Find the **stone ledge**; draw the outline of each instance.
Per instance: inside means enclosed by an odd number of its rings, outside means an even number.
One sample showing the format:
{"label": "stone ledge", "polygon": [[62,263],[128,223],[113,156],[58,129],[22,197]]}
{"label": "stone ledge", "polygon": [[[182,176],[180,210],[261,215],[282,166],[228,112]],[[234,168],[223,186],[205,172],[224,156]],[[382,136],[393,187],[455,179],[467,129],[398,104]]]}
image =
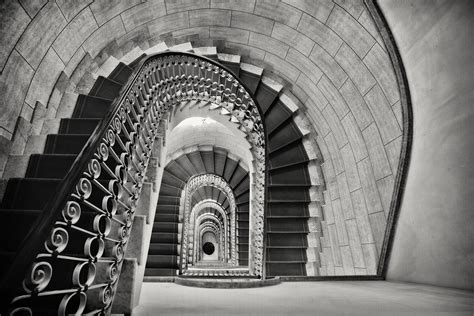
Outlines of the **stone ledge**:
{"label": "stone ledge", "polygon": [[227,289],[238,288],[252,288],[268,286],[276,285],[282,282],[279,277],[271,278],[265,280],[244,278],[229,278],[223,279],[201,278],[193,278],[177,277],[174,281],[175,283],[180,285],[193,287],[214,288]]}

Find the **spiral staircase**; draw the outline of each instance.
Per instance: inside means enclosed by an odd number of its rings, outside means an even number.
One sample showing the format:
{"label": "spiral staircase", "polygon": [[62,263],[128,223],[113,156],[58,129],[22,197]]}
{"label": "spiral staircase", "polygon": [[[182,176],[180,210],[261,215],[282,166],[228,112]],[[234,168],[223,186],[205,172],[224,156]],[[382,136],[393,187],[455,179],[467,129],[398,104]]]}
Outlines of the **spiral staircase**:
{"label": "spiral staircase", "polygon": [[[265,271],[267,277],[318,275],[318,255],[314,250],[319,238],[319,219],[317,213],[320,184],[315,170],[317,155],[309,140],[311,131],[304,127],[304,114],[298,110],[297,100],[287,93],[277,77],[264,75],[264,69],[258,66],[240,62],[240,56],[218,53],[216,47],[192,47],[191,42],[168,48],[172,51],[187,51],[213,59],[229,69],[243,82],[256,99],[264,116],[267,141],[267,171],[265,223]],[[25,245],[41,214],[51,206],[62,180],[68,177],[80,151],[86,151],[91,141],[90,136],[111,110],[111,106],[124,90],[129,79],[147,55],[169,50],[163,42],[143,52],[139,47],[115,55],[105,52],[93,61],[87,54],[68,80],[67,88],[60,88],[65,83],[58,82],[62,95],[57,118],[45,122],[42,132],[50,134],[30,137],[26,154],[18,159],[25,167],[12,169],[0,208],[0,222],[16,224],[3,228],[0,253],[1,271],[8,271]],[[221,148],[209,146],[189,152],[184,152],[166,165],[164,169],[153,224],[145,271],[145,277],[176,276],[179,272],[180,241],[181,227],[179,215],[181,191],[191,175],[210,173],[218,175],[226,179],[234,190],[238,207],[238,256],[240,265],[248,265],[250,176],[233,156]],[[114,291],[100,293],[105,298],[101,302],[87,299],[87,305],[83,296],[61,300],[51,295],[47,304],[36,294],[37,290],[27,290],[27,303],[35,312],[52,313],[48,306],[61,306],[63,313],[80,309],[101,314],[110,308]],[[89,235],[105,236],[117,224],[111,216],[96,219],[97,210],[93,205],[103,205],[102,197],[93,191],[88,199],[92,202],[83,208],[79,222],[69,222],[90,229]],[[104,162],[101,170],[109,169],[95,177],[93,168],[89,170],[95,185],[105,192],[115,192],[110,184],[123,170],[114,169],[114,165]],[[57,273],[49,283],[52,288],[80,288],[94,292],[94,285],[88,282],[88,273],[79,269],[77,279],[72,284]],[[68,252],[62,256],[55,249],[49,263],[56,264],[67,263],[66,257],[83,251],[84,236],[78,230],[75,235],[69,235]],[[110,241],[119,238],[116,233],[111,233],[103,245],[92,242],[87,251],[110,256],[118,251]],[[220,200],[215,190],[203,187],[200,197]],[[127,138],[115,141],[115,148],[127,147]],[[45,244],[53,249],[58,240],[49,240]],[[17,286],[11,286],[12,294],[21,292]],[[21,307],[14,310],[13,314],[23,312]],[[139,118],[137,122],[128,122],[129,126],[141,123]],[[102,271],[97,264],[95,276]],[[313,250],[308,258],[309,244]],[[137,174],[127,175],[138,179]],[[91,258],[89,262],[101,262]],[[141,144],[147,149],[150,144]],[[11,302],[3,301],[4,306]]]}

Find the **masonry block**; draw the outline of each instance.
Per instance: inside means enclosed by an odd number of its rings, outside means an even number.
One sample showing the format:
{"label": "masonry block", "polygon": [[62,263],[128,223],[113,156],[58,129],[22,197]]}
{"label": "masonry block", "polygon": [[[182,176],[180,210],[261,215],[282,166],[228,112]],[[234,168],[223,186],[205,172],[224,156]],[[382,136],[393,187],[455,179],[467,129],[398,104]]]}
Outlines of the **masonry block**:
{"label": "masonry block", "polygon": [[18,40],[28,25],[31,19],[21,5],[16,1],[5,1],[2,5],[0,19],[0,25],[9,27],[4,27],[0,28],[0,70],[3,70],[9,56]]}
{"label": "masonry block", "polygon": [[231,27],[243,29],[264,34],[270,37],[274,23],[272,20],[259,16],[242,12],[234,11],[231,18]]}
{"label": "masonry block", "polygon": [[63,30],[53,43],[53,47],[61,59],[66,63],[71,59],[76,51],[81,45],[98,27],[90,9],[86,8],[73,19]]}
{"label": "masonry block", "polygon": [[305,56],[309,56],[310,53],[314,45],[314,43],[311,39],[292,28],[280,23],[275,23],[271,36],[276,39],[287,44],[291,47],[295,48],[298,51]]}
{"label": "masonry block", "polygon": [[368,10],[363,10],[363,11],[360,16],[359,15],[358,21],[374,38],[379,44],[383,48],[385,48],[382,38]]}
{"label": "masonry block", "polygon": [[53,119],[46,119],[43,124],[42,129],[40,133],[42,135],[54,134],[58,133],[60,124],[60,119],[56,118],[51,118]]}
{"label": "masonry block", "polygon": [[141,195],[137,205],[136,211],[136,215],[145,216],[146,222],[146,224],[149,224],[153,222],[154,218],[151,218],[152,208],[157,206],[155,206],[151,204],[153,192],[153,184],[150,182],[145,182],[143,185]]}
{"label": "masonry block", "polygon": [[356,163],[351,146],[348,144],[340,149],[343,162],[347,181],[347,185],[350,192],[360,188],[360,182]]}
{"label": "masonry block", "polygon": [[265,0],[256,0],[254,14],[266,17],[279,22],[293,28],[296,28],[301,18],[302,12],[295,8],[282,2],[277,2]]}
{"label": "masonry block", "polygon": [[374,238],[377,251],[380,255],[385,235],[386,225],[386,217],[384,211],[380,212],[369,214],[369,221],[372,228],[372,231]]}
{"label": "masonry block", "polygon": [[345,131],[336,113],[331,104],[329,104],[322,112],[323,115],[332,133],[333,134],[337,144],[337,148],[341,148],[346,144],[348,143],[348,139],[346,135]]}
{"label": "masonry block", "polygon": [[222,26],[229,27],[231,18],[231,11],[227,10],[213,9],[201,9],[197,10],[189,11],[189,22],[191,27],[198,26]]}
{"label": "masonry block", "polygon": [[383,210],[383,206],[382,206],[376,185],[374,176],[372,170],[372,165],[369,159],[366,158],[357,163],[362,187],[364,194],[365,199],[367,208],[369,214],[379,212]]}
{"label": "masonry block", "polygon": [[286,78],[290,81],[296,81],[299,75],[298,69],[293,66],[279,57],[268,52],[265,55],[264,61],[267,63],[267,67],[265,68],[265,72],[270,70],[274,72],[279,73],[282,77]]}
{"label": "masonry block", "polygon": [[87,6],[94,1],[92,0],[73,0],[75,1],[67,0],[57,0],[56,2],[58,5],[62,13],[66,18],[69,22],[70,21],[80,12]]}
{"label": "masonry block", "polygon": [[249,32],[244,30],[237,29],[224,27],[216,27],[212,26],[211,28],[210,26],[210,36],[211,38],[220,39],[224,39],[228,41],[245,44],[249,43],[248,42],[249,36]]}
{"label": "masonry block", "polygon": [[387,53],[379,44],[375,44],[372,48],[363,59],[363,61],[372,73],[382,89],[390,105],[394,104],[394,103],[400,99],[398,86],[395,74],[393,70],[392,64],[390,59]]}
{"label": "masonry block", "polygon": [[242,11],[250,13],[254,13],[255,4],[255,0],[211,0],[210,7],[213,8],[225,9],[238,11]]}
{"label": "masonry block", "polygon": [[151,38],[173,31],[189,27],[189,20],[187,12],[180,12],[178,13],[170,14],[156,19],[148,23],[148,27]]}
{"label": "masonry block", "polygon": [[46,141],[46,135],[32,135],[28,138],[25,149],[23,153],[24,155],[37,154],[43,153]]}
{"label": "masonry block", "polygon": [[387,102],[385,97],[380,87],[376,85],[365,95],[365,99],[377,124],[382,139],[384,144],[386,144],[392,140],[396,138],[402,134],[400,127],[397,120],[391,107]]}
{"label": "masonry block", "polygon": [[209,7],[209,0],[165,0],[166,9],[168,14],[171,14],[177,12],[183,11],[200,9]]}
{"label": "masonry block", "polygon": [[344,273],[346,275],[354,275],[355,273],[354,268],[354,264],[351,251],[349,246],[341,246],[340,248]]}
{"label": "masonry block", "polygon": [[76,51],[73,56],[70,60],[66,65],[64,72],[68,77],[70,77],[86,54],[83,48],[81,47],[79,47]]}
{"label": "masonry block", "polygon": [[330,240],[331,248],[331,252],[332,256],[328,256],[327,258],[329,259],[329,257],[333,260],[327,260],[332,262],[334,266],[342,266],[342,260],[341,253],[339,247],[337,234],[336,227],[333,223],[332,225],[328,225],[329,236]]}
{"label": "masonry block", "polygon": [[360,58],[363,58],[367,53],[375,42],[375,40],[364,28],[357,20],[358,16],[355,18],[353,17],[340,7],[335,6],[326,23],[334,31],[353,49]]}
{"label": "masonry block", "polygon": [[[312,126],[316,131],[318,135],[318,137],[323,137],[327,135],[330,131],[329,127],[327,123],[322,114],[314,103],[311,99],[308,99],[305,104],[306,110],[306,117],[313,123]],[[323,157],[325,156],[323,153]],[[321,147],[320,150],[322,150]]]}
{"label": "masonry block", "polygon": [[11,146],[10,153],[12,155],[22,155],[25,149],[28,139],[31,134],[32,123],[24,118],[20,116],[17,120]]}
{"label": "masonry block", "polygon": [[357,122],[359,129],[364,130],[373,120],[372,115],[364,99],[354,84],[351,80],[347,80],[339,90],[351,110],[352,113]]}
{"label": "masonry block", "polygon": [[334,167],[335,175],[339,174],[344,171],[344,167],[341,155],[336,142],[335,138],[332,133],[330,133],[324,138],[328,148],[330,155],[330,157],[325,157],[323,158],[328,159],[330,158]]}
{"label": "masonry block", "polygon": [[337,235],[338,246],[348,245],[348,237],[345,224],[344,214],[342,208],[340,199],[335,199],[332,203],[335,221]]}
{"label": "masonry block", "polygon": [[342,173],[336,176],[339,192],[341,204],[341,206],[343,214],[345,220],[355,218],[349,190],[347,183],[345,172]]}
{"label": "masonry block", "polygon": [[117,16],[101,26],[81,45],[87,53],[88,53],[94,58],[98,55],[101,50],[114,39],[118,38],[126,33],[122,22],[120,16]]}
{"label": "masonry block", "polygon": [[[306,75],[314,84],[317,84],[323,74],[321,70],[310,60],[306,56],[300,52],[292,48],[290,48],[285,58],[289,63],[293,65]],[[292,44],[291,47],[295,47]]]}
{"label": "masonry block", "polygon": [[49,2],[37,15],[30,23],[15,47],[33,68],[37,68],[41,61],[56,38],[67,23],[55,2]]}
{"label": "masonry block", "polygon": [[258,33],[251,32],[250,35],[248,44],[252,46],[256,47],[271,53],[281,58],[285,58],[287,52],[289,48],[289,46],[280,41],[268,36],[263,35]]}
{"label": "masonry block", "polygon": [[25,177],[26,172],[28,165],[30,156],[28,155],[10,155],[6,164],[5,167],[4,174],[3,172],[2,178],[6,179],[13,178],[21,178]]}
{"label": "masonry block", "polygon": [[[4,129],[12,134],[16,123],[16,119],[19,115],[27,93],[29,85],[34,73],[33,69],[28,64],[18,53],[15,49],[11,55],[0,77],[0,95],[2,96],[0,99],[0,107],[3,111],[0,111],[0,126]],[[11,84],[11,82],[15,82],[15,84]]]}
{"label": "masonry block", "polygon": [[364,194],[361,189],[351,192],[351,197],[355,215],[361,243],[365,244],[370,243],[374,243],[374,240],[368,216],[368,211],[366,207],[365,199],[364,198]]}
{"label": "masonry block", "polygon": [[349,240],[349,244],[352,256],[354,267],[359,268],[365,268],[365,262],[360,239],[359,232],[356,219],[346,220],[346,227],[348,234]]}
{"label": "masonry block", "polygon": [[63,96],[60,103],[56,114],[56,118],[69,118],[71,117],[75,107],[78,96],[78,94],[74,93],[70,93],[66,92]]}
{"label": "masonry block", "polygon": [[339,89],[347,79],[347,75],[338,63],[334,59],[334,58],[325,51],[322,47],[317,44],[314,45],[312,52],[309,57],[323,72],[332,82],[337,89]]}
{"label": "masonry block", "polygon": [[32,120],[34,109],[35,108],[29,105],[29,104],[25,102],[21,108],[20,117],[22,117],[28,121],[31,122]]}
{"label": "masonry block", "polygon": [[390,164],[392,169],[392,174],[396,175],[398,172],[398,166],[401,154],[402,139],[402,135],[385,146],[385,150]]}
{"label": "masonry block", "polygon": [[368,90],[376,84],[376,80],[375,79],[361,59],[347,44],[343,44],[336,55],[335,54],[335,59],[344,70],[362,95],[366,94]]}
{"label": "masonry block", "polygon": [[306,275],[309,276],[318,276],[319,274],[319,263],[317,262],[307,262],[305,267],[306,269]]}
{"label": "masonry block", "polygon": [[377,273],[377,267],[379,258],[377,252],[374,242],[370,244],[363,244],[362,247],[364,255],[364,257],[367,269],[367,274],[370,275],[376,275]]}
{"label": "masonry block", "polygon": [[25,101],[30,104],[34,104],[37,100],[43,104],[47,104],[51,93],[58,78],[64,68],[64,65],[61,60],[58,56],[53,49],[50,49],[42,61],[35,74],[29,88]]}
{"label": "masonry block", "polygon": [[325,204],[321,207],[323,207],[324,216],[325,220],[328,225],[335,223],[334,214],[332,209],[332,205],[330,199],[327,199]]}
{"label": "masonry block", "polygon": [[99,26],[101,26],[122,12],[128,9],[141,3],[141,0],[120,0],[118,1],[94,1],[91,5],[90,3],[90,8]]}
{"label": "masonry block", "polygon": [[326,98],[313,81],[309,79],[306,75],[302,74],[301,74],[296,82],[296,86],[297,84],[309,97],[317,107],[321,112],[326,106],[328,102]]}
{"label": "masonry block", "polygon": [[112,313],[131,314],[135,305],[134,301],[135,291],[135,282],[141,282],[141,280],[138,280],[138,264],[136,258],[124,258],[122,265],[120,276],[117,287],[115,293],[114,299],[114,303],[112,306]]}
{"label": "masonry block", "polygon": [[34,111],[32,119],[32,123],[31,134],[34,135],[38,135],[40,134],[43,127],[43,124],[47,114],[47,110],[48,110],[40,101],[36,102]]}
{"label": "masonry block", "polygon": [[298,25],[297,30],[310,38],[326,51],[327,51],[330,56],[334,56],[341,45],[343,41],[337,36],[338,35],[325,25],[316,19],[305,13],[303,13],[301,20]]}
{"label": "masonry block", "polygon": [[390,207],[392,200],[392,196],[394,189],[395,182],[394,179],[393,175],[390,175],[386,177],[376,181],[384,211],[387,219],[390,211]]}
{"label": "masonry block", "polygon": [[374,174],[375,179],[378,180],[387,176],[391,174],[391,168],[387,157],[385,152],[385,148],[380,137],[379,130],[376,124],[372,123],[362,132],[368,151]]}
{"label": "masonry block", "polygon": [[319,20],[320,22],[325,23],[335,4],[330,0],[283,0],[283,2],[291,5]]}

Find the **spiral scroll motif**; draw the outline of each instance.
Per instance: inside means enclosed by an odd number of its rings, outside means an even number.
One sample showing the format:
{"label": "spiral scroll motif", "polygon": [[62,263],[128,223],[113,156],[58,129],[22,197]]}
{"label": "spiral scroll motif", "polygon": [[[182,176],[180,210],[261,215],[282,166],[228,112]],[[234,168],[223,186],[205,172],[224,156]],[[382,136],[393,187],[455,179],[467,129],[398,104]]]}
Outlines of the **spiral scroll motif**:
{"label": "spiral scroll motif", "polygon": [[[56,302],[57,314],[74,313],[109,313],[124,255],[124,248],[129,238],[131,226],[154,142],[163,128],[161,121],[173,107],[181,102],[194,100],[226,109],[238,128],[246,132],[250,143],[256,173],[254,187],[254,210],[255,223],[252,256],[254,264],[251,268],[254,275],[262,275],[263,249],[263,225],[265,182],[265,138],[263,120],[255,103],[247,91],[233,75],[207,59],[184,53],[164,53],[147,58],[113,104],[112,110],[91,137],[90,150],[84,150],[76,160],[83,162],[73,165],[75,176],[66,196],[54,197],[64,202],[58,209],[48,210],[58,215],[49,234],[23,281],[24,292],[12,299],[10,314],[28,313],[35,314],[35,307],[29,306],[31,296],[36,295],[35,301],[47,300]],[[95,276],[96,271],[106,271],[103,276]],[[92,297],[101,297],[96,303]]]}

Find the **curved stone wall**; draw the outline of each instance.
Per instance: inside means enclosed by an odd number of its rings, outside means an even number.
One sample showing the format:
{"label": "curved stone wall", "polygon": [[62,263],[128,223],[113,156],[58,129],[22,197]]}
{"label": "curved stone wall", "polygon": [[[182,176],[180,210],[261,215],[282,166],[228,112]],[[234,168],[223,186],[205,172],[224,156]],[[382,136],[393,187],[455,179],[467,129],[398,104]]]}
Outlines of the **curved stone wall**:
{"label": "curved stone wall", "polygon": [[[138,46],[143,50],[164,40],[169,44],[191,41],[198,46],[215,45],[222,52],[241,54],[242,60],[265,66],[265,75],[272,76],[272,72],[284,78],[286,87],[301,101],[299,105],[313,124],[320,152],[327,189],[324,193],[321,250],[321,275],[375,274],[377,261],[382,245],[401,148],[402,120],[399,91],[390,60],[375,26],[362,0],[286,0],[282,1],[238,0],[210,0],[87,1],[37,1],[24,4],[11,0],[1,5],[0,64],[2,71],[0,79],[0,134],[3,138],[0,153],[0,172],[9,153],[24,145],[26,135],[33,133],[32,128],[36,115],[55,116],[54,87],[60,78],[74,76],[73,71],[87,53],[100,62],[104,48],[118,56]],[[37,108],[47,109],[36,113]]]}

